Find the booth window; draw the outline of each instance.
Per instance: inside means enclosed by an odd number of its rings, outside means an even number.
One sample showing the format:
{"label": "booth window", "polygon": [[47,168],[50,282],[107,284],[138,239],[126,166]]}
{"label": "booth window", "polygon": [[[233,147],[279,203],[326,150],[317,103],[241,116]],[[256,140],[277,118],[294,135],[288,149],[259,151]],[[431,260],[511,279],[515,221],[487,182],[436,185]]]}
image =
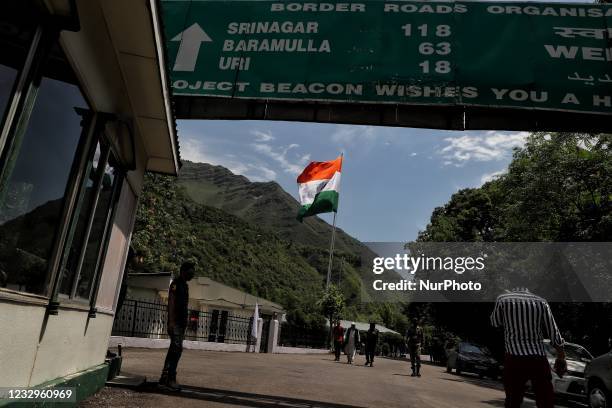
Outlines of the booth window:
{"label": "booth window", "polygon": [[77,202],[77,215],[74,219],[66,246],[64,260],[62,264],[59,291],[60,297],[90,300],[98,272],[101,267],[101,263],[109,232],[112,214],[117,200],[118,190],[122,176],[119,170],[110,147],[103,133],[100,133],[94,150],[90,153],[82,187]]}
{"label": "booth window", "polygon": [[0,50],[3,50],[0,54],[0,119],[4,116],[20,72],[23,67],[33,38],[34,32],[36,28],[32,21],[31,13],[25,11],[26,6],[22,0],[5,0],[0,3]]}
{"label": "booth window", "polygon": [[88,121],[83,118],[89,112],[89,106],[79,87],[73,71],[57,41],[48,51],[46,57],[41,57],[40,70],[29,85],[28,98],[12,131],[1,157],[0,182],[0,286],[36,294],[49,294],[50,262],[63,216],[65,202],[70,180],[78,160],[77,153],[86,133]]}
{"label": "booth window", "polygon": [[116,199],[116,191],[120,178],[116,169],[108,162],[104,167],[101,182],[96,210],[93,214],[91,233],[88,237],[83,266],[80,272],[78,281],[76,294],[78,298],[89,299],[93,295],[92,291],[98,270],[101,266],[101,258],[107,238],[108,232],[110,225],[110,219]]}

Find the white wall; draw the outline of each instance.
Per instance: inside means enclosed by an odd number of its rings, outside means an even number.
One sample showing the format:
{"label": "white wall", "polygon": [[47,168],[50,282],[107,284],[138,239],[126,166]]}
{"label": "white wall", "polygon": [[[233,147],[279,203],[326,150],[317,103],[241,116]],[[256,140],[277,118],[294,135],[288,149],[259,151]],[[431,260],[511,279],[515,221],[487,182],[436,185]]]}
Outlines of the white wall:
{"label": "white wall", "polygon": [[28,305],[4,301],[0,301],[0,326],[2,330],[0,336],[0,360],[2,364],[0,371],[0,384],[5,387],[16,386],[33,386],[89,368],[103,363],[107,348],[109,334],[112,327],[112,316],[100,313],[96,318],[87,320],[88,311],[60,309],[58,316],[49,316],[42,340],[39,342],[45,311],[45,305]]}
{"label": "white wall", "polygon": [[[88,319],[88,313],[83,311],[60,309],[59,315],[49,317],[43,339],[39,344],[31,377],[28,385],[33,386],[57,378],[81,371],[103,363],[106,356],[108,337],[112,327],[113,317],[99,312],[96,318]],[[38,334],[34,337],[38,340]]]}
{"label": "white wall", "polygon": [[0,383],[3,387],[22,386],[28,385],[36,354],[39,336],[45,310],[44,306],[13,303],[9,301],[0,301],[0,360],[2,368],[0,372]]}

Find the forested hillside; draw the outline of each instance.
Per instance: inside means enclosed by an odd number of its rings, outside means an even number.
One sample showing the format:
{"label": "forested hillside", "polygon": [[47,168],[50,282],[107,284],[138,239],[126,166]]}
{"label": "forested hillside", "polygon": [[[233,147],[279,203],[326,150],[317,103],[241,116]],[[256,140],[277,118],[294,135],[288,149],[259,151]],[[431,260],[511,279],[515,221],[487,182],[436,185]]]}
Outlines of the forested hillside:
{"label": "forested hillside", "polygon": [[[298,203],[276,183],[252,183],[222,167],[198,163],[187,163],[178,179],[152,174],[146,176],[145,188],[139,206],[133,241],[134,248],[145,256],[144,271],[176,271],[183,260],[193,258],[198,262],[198,275],[206,276],[250,293],[282,304],[288,311],[288,318],[299,325],[319,325],[322,317],[317,304],[323,293],[328,262],[328,249],[331,227],[321,219],[312,217],[303,224],[295,221]],[[361,243],[339,230],[337,234],[338,243],[335,253],[333,280],[338,283],[348,303],[343,318],[365,321],[373,320],[399,330],[404,330],[406,320],[397,304],[362,303],[361,278],[371,273],[365,267],[373,253]]]}
{"label": "forested hillside", "polygon": [[[612,241],[612,136],[567,133],[559,134],[536,133],[529,136],[525,146],[515,151],[507,173],[479,188],[460,190],[452,196],[447,204],[434,210],[429,224],[419,235],[419,242],[596,242]],[[568,340],[583,344],[596,353],[606,350],[608,337],[612,337],[612,303],[558,303],[552,305],[559,327]],[[412,305],[412,309],[418,309],[434,323],[464,337],[490,343],[495,335],[487,321],[493,305],[460,303],[445,304]],[[503,344],[499,339],[491,346]],[[564,282],[552,283],[560,285]]]}

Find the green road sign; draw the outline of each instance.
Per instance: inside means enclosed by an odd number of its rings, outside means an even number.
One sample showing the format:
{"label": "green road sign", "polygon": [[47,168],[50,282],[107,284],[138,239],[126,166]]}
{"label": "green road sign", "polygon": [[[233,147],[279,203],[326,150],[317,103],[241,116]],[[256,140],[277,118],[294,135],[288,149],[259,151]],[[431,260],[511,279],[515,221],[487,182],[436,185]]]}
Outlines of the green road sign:
{"label": "green road sign", "polygon": [[168,0],[162,2],[172,84],[175,95],[183,95],[282,100],[454,106],[521,108],[612,114],[612,6],[588,4],[491,2],[458,1],[454,2],[364,1],[360,2],[318,1],[309,2]]}

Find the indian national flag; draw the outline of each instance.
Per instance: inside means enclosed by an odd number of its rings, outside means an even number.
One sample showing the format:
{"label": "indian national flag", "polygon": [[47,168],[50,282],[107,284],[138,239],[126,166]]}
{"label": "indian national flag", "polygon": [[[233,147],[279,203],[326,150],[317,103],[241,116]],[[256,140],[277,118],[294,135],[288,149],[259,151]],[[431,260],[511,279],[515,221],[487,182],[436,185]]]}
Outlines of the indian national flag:
{"label": "indian national flag", "polygon": [[333,161],[321,162],[311,162],[297,178],[300,202],[302,206],[298,213],[297,219],[301,222],[303,218],[321,213],[332,212],[337,212],[339,196],[339,189],[341,174],[342,160],[342,156],[340,156]]}

